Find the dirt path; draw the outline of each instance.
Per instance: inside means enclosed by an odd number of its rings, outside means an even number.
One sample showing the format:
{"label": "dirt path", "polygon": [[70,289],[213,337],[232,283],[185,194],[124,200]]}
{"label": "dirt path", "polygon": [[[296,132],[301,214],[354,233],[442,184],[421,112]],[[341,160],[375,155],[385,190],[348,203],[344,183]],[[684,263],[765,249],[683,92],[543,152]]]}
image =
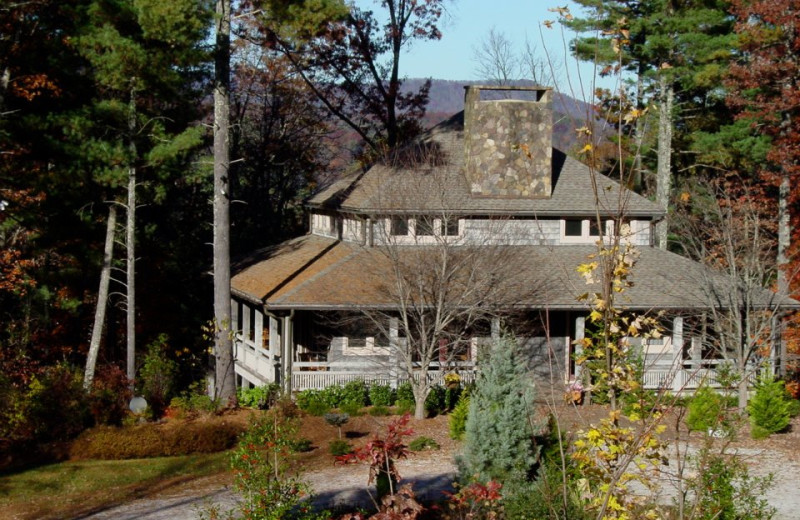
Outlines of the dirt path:
{"label": "dirt path", "polygon": [[[193,489],[152,498],[144,498],[79,518],[95,520],[194,520],[200,517],[200,511],[212,503],[223,510],[233,509],[237,499],[230,489],[217,487],[205,488],[201,485]],[[304,479],[315,492],[314,504],[323,508],[335,508],[339,506],[358,504],[368,507],[372,502],[366,490],[367,466],[332,466],[327,468],[314,470],[304,474]],[[413,482],[415,493],[424,500],[440,498],[442,490],[450,490],[455,470],[452,454],[444,454],[440,452],[429,452],[400,463],[399,467],[405,481]]]}

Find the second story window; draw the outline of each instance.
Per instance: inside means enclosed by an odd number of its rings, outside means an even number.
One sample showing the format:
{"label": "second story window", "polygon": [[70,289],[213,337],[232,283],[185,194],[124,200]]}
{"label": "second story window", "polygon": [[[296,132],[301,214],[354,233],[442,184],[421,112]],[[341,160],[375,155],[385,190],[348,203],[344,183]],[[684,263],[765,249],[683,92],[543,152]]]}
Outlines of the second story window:
{"label": "second story window", "polygon": [[[562,220],[562,224],[561,241],[565,243],[594,243],[601,235],[601,228],[596,219],[568,219]],[[608,222],[604,221],[603,234],[607,234]]]}
{"label": "second story window", "polygon": [[458,236],[459,232],[459,220],[456,218],[445,218],[441,220],[441,235],[446,236]]}
{"label": "second story window", "polygon": [[408,235],[409,231],[408,219],[401,217],[396,216],[391,218],[390,223],[390,231],[391,235],[396,236],[404,236]]}
{"label": "second story window", "polygon": [[424,217],[418,217],[415,222],[415,232],[416,236],[434,236],[434,227],[432,218]]}

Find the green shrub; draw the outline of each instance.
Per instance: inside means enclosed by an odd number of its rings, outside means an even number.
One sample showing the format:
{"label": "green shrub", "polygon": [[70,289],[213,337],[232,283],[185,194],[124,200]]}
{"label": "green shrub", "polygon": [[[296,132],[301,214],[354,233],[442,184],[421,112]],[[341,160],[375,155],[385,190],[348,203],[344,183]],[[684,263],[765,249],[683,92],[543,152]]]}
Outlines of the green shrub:
{"label": "green shrub", "polygon": [[237,391],[237,399],[240,406],[265,410],[271,407],[280,396],[281,392],[280,384],[274,383],[269,384],[246,389],[240,388]]}
{"label": "green shrub", "polygon": [[424,436],[420,436],[412,440],[409,444],[409,448],[413,451],[436,450],[440,450],[440,445],[433,439],[429,437]]}
{"label": "green shrub", "polygon": [[160,424],[142,424],[126,427],[114,427],[102,426],[93,428],[80,435],[71,446],[70,456],[81,459],[95,459],[114,460],[184,455],[194,453],[209,453],[227,450],[233,447],[243,428],[224,419],[216,418],[187,422],[177,427]]}
{"label": "green shrub", "polygon": [[351,402],[345,402],[339,406],[339,410],[343,413],[354,417],[362,415],[361,410],[362,406],[357,403]]}
{"label": "green shrub", "polygon": [[688,481],[688,495],[693,502],[687,506],[693,512],[692,517],[700,520],[767,519],[775,517],[775,510],[764,497],[772,483],[772,477],[754,477],[750,476],[748,467],[739,456],[712,452],[706,445],[698,454],[694,460],[697,477]]}
{"label": "green shrub", "polygon": [[199,415],[207,416],[215,414],[219,410],[220,406],[219,400],[212,399],[206,392],[206,380],[201,380],[191,384],[188,389],[182,392],[180,396],[174,398],[170,400],[168,413],[178,418],[188,418],[195,417]]}
{"label": "green shrub", "polygon": [[372,405],[377,406],[382,406],[386,407],[395,405],[396,398],[394,390],[390,386],[377,384],[371,386],[369,390],[369,398]]}
{"label": "green shrub", "polygon": [[303,453],[308,452],[313,450],[313,445],[311,440],[306,438],[301,437],[297,439],[290,442],[290,449],[295,452],[299,453]]}
{"label": "green shrub", "polygon": [[445,388],[440,385],[435,385],[430,388],[428,396],[426,397],[425,406],[425,410],[429,416],[434,416],[442,413],[446,410],[445,403],[445,394],[446,396]]}
{"label": "green shrub", "polygon": [[284,520],[301,516],[294,514],[300,503],[309,492],[308,486],[293,473],[292,461],[294,454],[293,447],[296,443],[299,426],[296,418],[282,416],[276,408],[259,416],[242,436],[238,445],[231,455],[231,465],[234,475],[234,487],[242,499],[237,512],[231,511],[216,518],[244,518],[254,520]]}
{"label": "green shrub", "polygon": [[462,440],[464,436],[466,428],[466,424],[469,412],[469,396],[463,395],[459,400],[449,417],[449,432],[450,438],[457,440]]}
{"label": "green shrub", "polygon": [[339,404],[340,408],[344,404],[356,405],[360,408],[366,406],[368,401],[368,390],[364,380],[355,380],[346,383],[342,389],[341,400]]}
{"label": "green shrub", "polygon": [[335,439],[329,443],[329,452],[334,456],[341,456],[346,455],[353,452],[352,445],[348,442],[344,440],[340,439]]}
{"label": "green shrub", "polygon": [[163,416],[165,410],[175,390],[175,379],[177,372],[177,364],[166,356],[168,337],[164,334],[160,334],[157,339],[150,344],[142,366],[139,371],[137,382],[138,390],[147,401],[152,418],[157,419]]}
{"label": "green shrub", "polygon": [[444,411],[449,412],[453,410],[458,402],[460,397],[462,393],[462,387],[458,384],[452,384],[445,387],[444,406]]}
{"label": "green shrub", "polygon": [[764,376],[759,380],[755,394],[748,404],[748,411],[750,415],[751,431],[753,436],[763,435],[762,430],[766,431],[767,435],[785,430],[790,422],[790,417],[788,400],[784,385],[781,381],[777,381],[771,376]]}
{"label": "green shrub", "polygon": [[725,416],[724,418],[725,406],[724,399],[714,390],[706,386],[701,386],[689,402],[686,421],[688,428],[692,431],[706,431],[717,428],[725,423]]}
{"label": "green shrub", "polygon": [[397,415],[414,414],[415,412],[415,408],[416,406],[414,401],[398,400],[395,407]]}
{"label": "green shrub", "polygon": [[313,401],[305,410],[309,415],[318,416],[322,416],[327,413],[331,411],[331,407],[323,401]]}
{"label": "green shrub", "polygon": [[334,407],[329,404],[329,395],[322,390],[309,389],[298,393],[296,399],[296,403],[299,408],[311,415],[321,416],[329,412]]}
{"label": "green shrub", "polygon": [[319,393],[320,399],[327,404],[329,408],[338,408],[344,401],[344,388],[340,385],[333,385],[320,390]]}
{"label": "green shrub", "polygon": [[381,405],[375,405],[369,409],[369,415],[374,417],[385,416],[391,415],[391,412],[388,407]]}
{"label": "green shrub", "polygon": [[399,404],[399,402],[410,402],[414,404],[415,400],[411,383],[406,381],[401,384],[397,387],[396,396],[396,400]]}

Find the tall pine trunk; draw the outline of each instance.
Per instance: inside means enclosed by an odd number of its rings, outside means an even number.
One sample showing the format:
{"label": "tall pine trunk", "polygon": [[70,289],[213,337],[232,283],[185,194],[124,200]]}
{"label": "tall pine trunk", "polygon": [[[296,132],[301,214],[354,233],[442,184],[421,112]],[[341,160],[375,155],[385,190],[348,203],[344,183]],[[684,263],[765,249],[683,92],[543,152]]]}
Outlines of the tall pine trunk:
{"label": "tall pine trunk", "polygon": [[231,316],[230,279],[230,201],[229,197],[230,135],[230,16],[230,0],[216,0],[215,82],[214,87],[214,145],[213,250],[215,361],[214,396],[226,405],[235,404],[236,395]]}
{"label": "tall pine trunk", "polygon": [[[658,134],[656,203],[668,211],[670,198],[671,184],[671,161],[673,128],[672,127],[672,117],[674,98],[674,91],[672,82],[663,71],[659,79],[660,87]],[[656,244],[661,249],[666,249],[668,236],[668,214],[665,218],[656,224]]]}
{"label": "tall pine trunk", "polygon": [[137,172],[136,167],[137,149],[135,141],[136,125],[136,94],[134,86],[135,77],[132,81],[128,118],[130,165],[128,172],[128,186],[126,232],[126,247],[127,251],[126,272],[126,346],[127,376],[132,385],[136,374],[135,359],[136,331],[135,265],[135,242],[136,180]]}
{"label": "tall pine trunk", "polygon": [[109,292],[111,265],[113,257],[114,238],[116,223],[116,207],[113,202],[109,207],[103,260],[94,320],[84,375],[84,386],[86,390],[90,389],[92,384],[104,326]]}

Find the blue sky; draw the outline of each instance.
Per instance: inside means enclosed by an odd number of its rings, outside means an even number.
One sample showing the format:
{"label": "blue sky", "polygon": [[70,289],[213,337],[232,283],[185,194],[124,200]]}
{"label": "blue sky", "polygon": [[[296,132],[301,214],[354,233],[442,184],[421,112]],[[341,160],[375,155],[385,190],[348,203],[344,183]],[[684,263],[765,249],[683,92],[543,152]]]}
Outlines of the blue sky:
{"label": "blue sky", "polygon": [[[549,8],[568,6],[574,14],[579,14],[579,8],[570,0],[452,0],[446,3],[449,15],[441,27],[443,37],[440,41],[414,42],[413,47],[401,59],[401,74],[407,77],[430,77],[455,80],[477,80],[473,49],[485,40],[491,28],[502,33],[520,49],[524,47],[526,37],[535,44],[542,57],[546,58],[544,50],[557,62],[564,62],[565,47],[574,35],[556,23],[551,30],[541,24],[546,20],[557,21],[557,13],[549,12]],[[592,92],[591,83],[593,76],[593,67],[587,63],[579,66],[574,59],[567,57],[565,70],[555,86],[557,90],[568,93]],[[379,11],[378,0],[356,0],[358,6]],[[602,85],[608,88],[613,87],[607,81]]]}

